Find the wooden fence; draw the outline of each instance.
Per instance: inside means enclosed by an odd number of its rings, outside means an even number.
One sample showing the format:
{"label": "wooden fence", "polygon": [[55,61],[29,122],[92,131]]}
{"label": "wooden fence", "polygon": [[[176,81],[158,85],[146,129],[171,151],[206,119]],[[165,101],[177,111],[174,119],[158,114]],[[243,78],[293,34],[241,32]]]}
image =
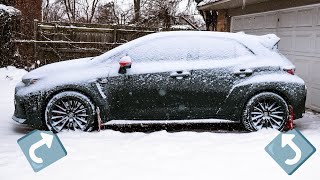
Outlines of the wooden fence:
{"label": "wooden fence", "polygon": [[99,55],[107,51],[124,43],[154,32],[160,31],[154,28],[149,28],[126,26],[107,25],[95,24],[71,23],[53,22],[45,23],[34,20],[34,36],[32,40],[15,40],[14,42],[16,46],[18,54],[16,62],[14,62],[20,66],[27,67],[35,67],[51,63],[70,59],[94,56]]}

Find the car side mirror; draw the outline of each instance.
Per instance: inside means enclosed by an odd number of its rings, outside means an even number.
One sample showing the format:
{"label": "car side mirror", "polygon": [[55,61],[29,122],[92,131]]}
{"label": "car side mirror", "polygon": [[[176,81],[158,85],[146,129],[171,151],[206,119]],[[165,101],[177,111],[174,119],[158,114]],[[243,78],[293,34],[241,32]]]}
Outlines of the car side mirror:
{"label": "car side mirror", "polygon": [[119,70],[119,74],[125,74],[127,73],[127,69],[130,69],[132,65],[132,61],[131,57],[127,56],[125,56],[121,58],[119,62],[120,67]]}

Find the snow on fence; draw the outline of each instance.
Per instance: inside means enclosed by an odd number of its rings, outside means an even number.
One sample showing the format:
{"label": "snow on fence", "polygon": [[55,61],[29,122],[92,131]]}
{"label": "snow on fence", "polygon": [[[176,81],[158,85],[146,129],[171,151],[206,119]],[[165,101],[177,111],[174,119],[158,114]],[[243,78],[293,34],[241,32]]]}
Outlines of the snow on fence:
{"label": "snow on fence", "polygon": [[73,23],[52,22],[46,23],[35,20],[34,23],[34,36],[32,40],[13,40],[17,49],[15,54],[16,60],[14,63],[20,67],[25,67],[32,68],[51,63],[70,59],[94,56],[101,54],[124,43],[135,39],[145,35],[159,31],[159,29],[154,28],[150,28],[127,26],[107,25],[95,24]]}

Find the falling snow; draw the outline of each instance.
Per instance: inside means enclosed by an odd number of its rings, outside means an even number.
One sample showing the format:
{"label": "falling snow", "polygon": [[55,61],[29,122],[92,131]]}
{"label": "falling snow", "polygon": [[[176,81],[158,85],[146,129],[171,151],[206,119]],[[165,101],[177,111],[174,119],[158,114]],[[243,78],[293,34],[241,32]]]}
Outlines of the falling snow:
{"label": "falling snow", "polygon": [[[258,177],[263,180],[278,179],[284,180],[307,179],[316,179],[320,174],[316,167],[320,167],[320,157],[317,151],[294,175],[288,176],[270,157],[263,149],[279,132],[272,130],[265,130],[253,133],[244,133],[238,130],[231,130],[212,124],[208,126],[185,126],[183,131],[177,132],[157,131],[149,133],[138,132],[132,133],[124,133],[112,130],[106,130],[99,132],[86,133],[78,132],[61,132],[59,136],[69,155],[38,173],[34,173],[17,144],[17,140],[31,130],[14,123],[11,119],[14,109],[13,97],[15,85],[26,72],[12,67],[0,69],[0,119],[1,123],[0,130],[0,179],[31,179],[35,180],[72,179],[123,179],[137,179],[141,180],[160,179],[219,179],[232,180],[244,177],[249,180],[254,180]],[[320,129],[320,116],[308,111],[304,118],[296,121],[296,126],[309,140],[316,147],[320,147],[319,135]]]}

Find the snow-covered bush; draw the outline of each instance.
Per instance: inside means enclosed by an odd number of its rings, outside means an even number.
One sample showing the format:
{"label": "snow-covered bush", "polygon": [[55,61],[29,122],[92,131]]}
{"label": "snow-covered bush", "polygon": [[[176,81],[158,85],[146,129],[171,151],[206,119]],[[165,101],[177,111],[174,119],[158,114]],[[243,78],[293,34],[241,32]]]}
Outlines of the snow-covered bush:
{"label": "snow-covered bush", "polygon": [[11,65],[14,63],[14,50],[13,45],[11,42],[12,37],[12,33],[15,27],[17,27],[17,23],[21,13],[20,11],[13,7],[4,5],[5,4],[0,4],[0,67]]}

